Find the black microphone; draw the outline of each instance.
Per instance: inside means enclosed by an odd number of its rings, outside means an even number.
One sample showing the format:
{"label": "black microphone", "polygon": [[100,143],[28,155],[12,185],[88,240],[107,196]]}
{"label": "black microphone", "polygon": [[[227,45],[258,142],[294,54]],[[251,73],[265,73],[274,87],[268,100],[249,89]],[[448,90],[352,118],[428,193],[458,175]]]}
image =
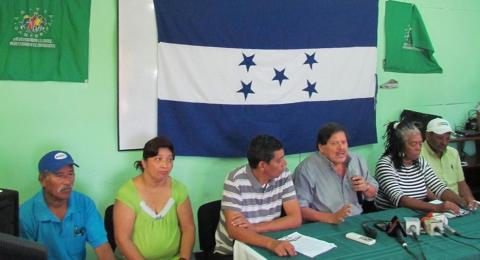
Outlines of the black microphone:
{"label": "black microphone", "polygon": [[[356,192],[358,202],[361,206],[362,205],[364,200],[363,196],[363,192],[359,191]],[[357,176],[361,176],[359,175],[354,175],[350,177],[352,184],[353,182],[353,177]]]}
{"label": "black microphone", "polygon": [[389,236],[395,237],[398,242],[405,248],[408,246],[404,238],[405,235],[406,237],[406,233],[404,229],[401,225],[397,216],[394,216],[390,222],[387,227],[387,231],[386,231]]}
{"label": "black microphone", "polygon": [[448,225],[444,223],[444,229],[445,229],[454,235],[458,236],[461,235],[457,232],[459,231],[457,231]]}
{"label": "black microphone", "polygon": [[405,247],[406,248],[408,246],[404,238],[404,236],[401,230],[397,228],[396,230],[395,228],[395,237],[398,242],[403,246],[401,247]]}
{"label": "black microphone", "polygon": [[369,227],[367,223],[363,223],[362,226],[363,229],[366,235],[366,236],[371,238],[376,239],[377,233],[373,228]]}
{"label": "black microphone", "polygon": [[360,205],[364,204],[363,203],[363,195],[361,191],[357,191],[356,194],[357,192],[357,199]]}
{"label": "black microphone", "polygon": [[446,233],[437,226],[435,227],[434,227],[433,231],[438,233],[442,235],[443,236],[447,237]]}
{"label": "black microphone", "polygon": [[410,227],[408,228],[412,235],[412,237],[416,240],[418,239],[417,234],[417,229],[415,225],[410,225]]}

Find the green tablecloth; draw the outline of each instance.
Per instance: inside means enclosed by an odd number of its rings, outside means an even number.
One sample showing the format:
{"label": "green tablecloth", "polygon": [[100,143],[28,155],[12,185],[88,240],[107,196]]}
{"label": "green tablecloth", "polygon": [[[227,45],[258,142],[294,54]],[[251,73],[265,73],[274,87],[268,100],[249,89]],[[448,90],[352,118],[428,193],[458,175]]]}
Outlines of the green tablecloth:
{"label": "green tablecloth", "polygon": [[[386,234],[377,230],[377,241],[375,245],[370,246],[345,238],[345,234],[349,232],[355,232],[360,234],[364,234],[361,224],[367,221],[380,220],[389,221],[394,215],[398,216],[402,222],[404,217],[422,217],[424,214],[403,208],[389,210],[376,212],[347,218],[343,224],[336,225],[321,223],[313,223],[305,224],[298,228],[284,231],[267,233],[267,235],[275,238],[279,238],[296,231],[305,235],[336,244],[338,247],[319,255],[315,258],[328,259],[415,259],[413,256],[408,254],[393,237],[390,237]],[[427,259],[480,259],[480,239],[467,239],[460,237],[449,236],[457,240],[472,245],[469,246],[445,237],[422,234],[420,237],[420,243],[415,242],[410,236],[406,238],[410,251],[417,256],[418,259],[422,259],[420,245]],[[453,219],[449,219],[450,226],[456,229],[462,235],[473,237],[480,237],[480,212],[476,212],[467,216],[459,217]],[[286,259],[278,257],[271,252],[262,248],[251,247],[267,259]],[[299,254],[294,257],[288,257],[288,259],[310,259],[309,257]],[[373,222],[368,224],[373,227]]]}

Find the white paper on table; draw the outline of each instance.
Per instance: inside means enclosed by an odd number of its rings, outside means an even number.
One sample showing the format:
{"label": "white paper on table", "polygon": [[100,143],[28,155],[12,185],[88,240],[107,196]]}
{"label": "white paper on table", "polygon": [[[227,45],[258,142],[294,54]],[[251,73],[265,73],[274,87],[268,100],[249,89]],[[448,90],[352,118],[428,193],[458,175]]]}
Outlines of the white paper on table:
{"label": "white paper on table", "polygon": [[331,243],[324,241],[308,236],[303,235],[297,232],[293,232],[295,233],[290,234],[279,239],[280,240],[285,240],[290,242],[294,246],[296,251],[305,255],[312,258],[318,255],[326,252],[338,246],[333,243]]}
{"label": "white paper on table", "polygon": [[429,201],[429,203],[434,204],[436,205],[444,203],[443,202],[443,201],[436,199],[435,200]]}
{"label": "white paper on table", "polygon": [[[445,212],[443,213],[446,217],[450,219],[450,218],[454,218],[460,216],[462,216],[470,214],[470,211],[460,208],[459,214],[455,214],[452,212]],[[437,205],[443,203],[443,201],[437,199],[429,202],[429,203]]]}

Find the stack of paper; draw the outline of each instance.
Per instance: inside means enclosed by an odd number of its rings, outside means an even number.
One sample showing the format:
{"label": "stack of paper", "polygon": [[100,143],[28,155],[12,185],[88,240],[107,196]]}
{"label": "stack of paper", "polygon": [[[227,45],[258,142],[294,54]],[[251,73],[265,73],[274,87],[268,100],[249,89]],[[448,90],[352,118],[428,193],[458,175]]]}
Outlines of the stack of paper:
{"label": "stack of paper", "polygon": [[297,232],[293,233],[279,239],[280,240],[285,240],[290,242],[294,246],[296,251],[309,257],[314,257],[330,250],[333,248],[338,247],[334,244],[311,237],[303,235]]}

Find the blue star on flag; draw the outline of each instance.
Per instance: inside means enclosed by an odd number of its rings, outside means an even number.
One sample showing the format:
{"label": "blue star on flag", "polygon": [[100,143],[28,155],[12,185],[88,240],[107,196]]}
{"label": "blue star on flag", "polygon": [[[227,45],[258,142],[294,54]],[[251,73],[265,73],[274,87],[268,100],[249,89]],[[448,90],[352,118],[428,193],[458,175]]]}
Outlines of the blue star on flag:
{"label": "blue star on flag", "polygon": [[314,53],[311,55],[310,55],[306,53],[305,54],[307,58],[305,62],[303,63],[305,64],[309,64],[310,68],[313,69],[313,65],[314,63],[318,63],[315,59],[315,53]]}
{"label": "blue star on flag", "polygon": [[250,67],[252,66],[256,66],[255,62],[253,60],[255,55],[254,54],[250,56],[246,56],[246,55],[242,53],[243,57],[243,61],[239,64],[239,66],[243,65],[247,66],[246,67],[248,73]]}
{"label": "blue star on flag", "polygon": [[302,90],[304,91],[308,91],[310,99],[312,95],[312,93],[318,93],[316,89],[315,90],[316,82],[312,84],[313,83],[310,83],[307,79],[307,87]]}
{"label": "blue star on flag", "polygon": [[255,94],[255,92],[251,90],[252,80],[250,83],[246,84],[242,81],[241,80],[242,88],[243,89],[238,90],[237,93],[243,93],[246,101],[248,94]]}
{"label": "blue star on flag", "polygon": [[272,80],[272,81],[277,80],[279,81],[279,85],[281,86],[283,80],[288,80],[288,77],[285,76],[285,69],[284,69],[280,71],[274,68],[275,73],[275,77]]}

